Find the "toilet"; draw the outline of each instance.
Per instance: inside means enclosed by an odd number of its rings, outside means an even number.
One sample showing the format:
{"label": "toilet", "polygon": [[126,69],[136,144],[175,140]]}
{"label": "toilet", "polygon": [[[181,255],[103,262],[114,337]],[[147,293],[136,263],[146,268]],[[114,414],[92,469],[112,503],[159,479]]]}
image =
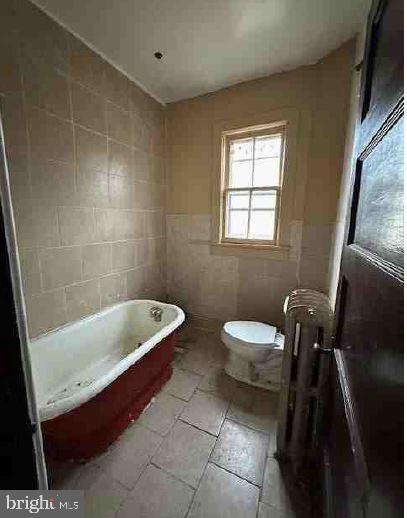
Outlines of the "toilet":
{"label": "toilet", "polygon": [[237,380],[274,391],[279,391],[284,345],[284,335],[278,331],[275,326],[259,322],[249,321],[231,321],[224,324],[221,334],[222,341],[228,350],[228,358],[225,368],[226,373]]}

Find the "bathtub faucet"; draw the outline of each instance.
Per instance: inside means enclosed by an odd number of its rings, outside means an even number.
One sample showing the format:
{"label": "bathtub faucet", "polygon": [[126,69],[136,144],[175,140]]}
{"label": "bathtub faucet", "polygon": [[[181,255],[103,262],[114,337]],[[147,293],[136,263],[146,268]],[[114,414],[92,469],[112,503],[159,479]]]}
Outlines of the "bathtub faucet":
{"label": "bathtub faucet", "polygon": [[160,322],[162,318],[162,314],[163,312],[162,308],[155,306],[154,306],[150,308],[150,315],[156,322]]}

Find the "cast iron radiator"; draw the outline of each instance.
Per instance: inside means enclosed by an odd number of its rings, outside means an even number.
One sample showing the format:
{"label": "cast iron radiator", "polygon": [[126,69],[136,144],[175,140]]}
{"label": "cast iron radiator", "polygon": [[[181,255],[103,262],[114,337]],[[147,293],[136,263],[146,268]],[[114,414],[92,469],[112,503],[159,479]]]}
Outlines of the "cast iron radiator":
{"label": "cast iron radiator", "polygon": [[306,289],[296,289],[287,297],[284,305],[285,319],[285,343],[281,379],[279,410],[279,420],[277,434],[277,457],[291,460],[295,469],[299,469],[306,458],[311,459],[317,452],[321,429],[323,412],[326,401],[329,366],[332,349],[332,330],[333,316],[328,297],[320,292]]}

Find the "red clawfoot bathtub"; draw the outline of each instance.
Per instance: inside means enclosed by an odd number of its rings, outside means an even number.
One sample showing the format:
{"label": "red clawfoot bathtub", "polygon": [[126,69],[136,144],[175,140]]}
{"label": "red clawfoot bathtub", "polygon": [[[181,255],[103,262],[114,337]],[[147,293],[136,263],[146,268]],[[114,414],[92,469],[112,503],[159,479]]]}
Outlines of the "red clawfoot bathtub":
{"label": "red clawfoot bathtub", "polygon": [[[153,396],[171,376],[174,347],[174,332],[185,319],[184,313],[176,306],[154,301],[133,300],[113,306],[94,315],[47,334],[31,342],[31,359],[46,451],[53,459],[84,461],[105,450],[133,420],[137,418]],[[154,320],[154,308],[159,308]]]}

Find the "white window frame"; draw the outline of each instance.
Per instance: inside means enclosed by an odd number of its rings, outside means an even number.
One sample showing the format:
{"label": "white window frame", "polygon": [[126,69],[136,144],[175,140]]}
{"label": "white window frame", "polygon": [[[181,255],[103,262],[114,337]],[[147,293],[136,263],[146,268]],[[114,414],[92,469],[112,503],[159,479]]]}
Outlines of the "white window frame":
{"label": "white window frame", "polygon": [[[264,125],[260,127],[248,128],[241,130],[227,131],[222,133],[222,150],[224,171],[222,175],[223,180],[221,191],[221,220],[222,218],[220,243],[231,243],[249,245],[276,245],[279,240],[279,229],[280,215],[281,193],[283,182],[284,174],[286,138],[286,130],[284,122],[278,125],[274,123],[268,126]],[[231,141],[249,138],[264,137],[271,135],[281,135],[282,139],[281,146],[279,179],[279,185],[270,185],[259,187],[243,187],[239,188],[229,187],[229,168],[230,162],[229,157]],[[249,192],[248,225],[248,232],[250,227],[252,192],[256,192],[269,191],[276,191],[276,196],[274,238],[273,240],[265,239],[235,238],[227,236],[228,214],[228,195],[232,192]],[[255,161],[253,155],[253,168]]]}
{"label": "white window frame", "polygon": [[[307,107],[300,109],[290,106],[243,114],[233,118],[221,119],[214,122],[212,126],[212,153],[211,234],[210,241],[212,254],[216,255],[249,258],[295,261],[300,256],[301,228],[305,207],[305,198],[308,163],[308,152],[311,141],[312,119],[310,111]],[[244,130],[262,129],[274,127],[280,127],[285,124],[285,142],[284,175],[281,188],[279,221],[277,241],[275,244],[246,242],[228,242],[222,241],[223,232],[222,223],[223,199],[222,192],[226,167],[223,141],[225,136],[240,133]]]}

